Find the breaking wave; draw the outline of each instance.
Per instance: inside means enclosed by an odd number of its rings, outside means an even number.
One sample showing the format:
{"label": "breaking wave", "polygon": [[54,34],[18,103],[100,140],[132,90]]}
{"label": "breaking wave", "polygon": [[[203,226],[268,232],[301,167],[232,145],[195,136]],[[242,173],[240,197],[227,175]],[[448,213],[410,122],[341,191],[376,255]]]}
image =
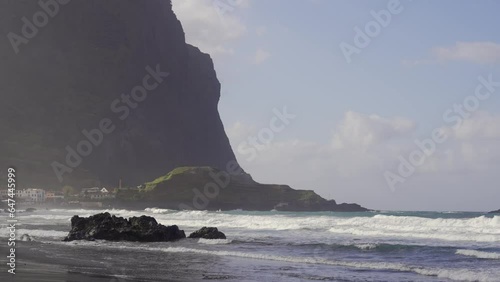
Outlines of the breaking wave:
{"label": "breaking wave", "polygon": [[500,242],[500,217],[497,216],[490,218],[484,216],[467,219],[447,219],[439,218],[433,219],[429,218],[398,216],[376,215],[371,218],[356,217],[343,220],[337,220],[335,226],[329,229],[330,232],[340,234],[350,234],[360,236],[375,236],[384,237],[407,238],[434,239],[450,241],[498,242]]}
{"label": "breaking wave", "polygon": [[198,243],[202,244],[211,245],[220,245],[229,244],[233,241],[232,240],[224,239],[206,239],[200,238],[198,242]]}
{"label": "breaking wave", "polygon": [[456,251],[456,254],[461,255],[474,257],[484,259],[500,259],[500,253],[487,252],[474,250],[472,250],[460,249]]}

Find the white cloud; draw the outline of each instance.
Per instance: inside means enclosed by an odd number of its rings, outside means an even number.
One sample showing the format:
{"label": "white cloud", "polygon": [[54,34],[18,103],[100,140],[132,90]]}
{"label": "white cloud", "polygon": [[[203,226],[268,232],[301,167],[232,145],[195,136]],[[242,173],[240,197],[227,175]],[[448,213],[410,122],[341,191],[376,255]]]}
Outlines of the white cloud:
{"label": "white cloud", "polygon": [[339,124],[333,139],[333,144],[334,148],[339,149],[345,148],[351,146],[364,150],[383,141],[410,133],[416,128],[416,124],[412,121],[408,119],[396,117],[397,118],[384,118],[377,115],[366,115],[358,113],[349,110],[345,115],[343,120]]}
{"label": "white cloud", "polygon": [[[238,152],[239,141],[256,135],[257,127],[242,123],[237,123],[227,131],[239,162],[256,180],[265,183],[288,184],[297,189],[313,189],[326,197],[332,197],[339,201],[356,201],[374,208],[373,203],[385,204],[385,208],[408,208],[412,205],[422,208],[416,200],[424,201],[429,194],[417,194],[418,189],[435,189],[433,197],[456,197],[456,201],[484,189],[491,192],[491,186],[475,187],[471,190],[461,187],[462,194],[453,194],[455,187],[441,186],[435,183],[445,183],[463,178],[469,183],[479,182],[484,183],[485,179],[498,179],[497,175],[500,168],[500,114],[478,113],[466,120],[461,128],[442,127],[450,134],[448,140],[436,146],[436,151],[402,186],[398,186],[397,193],[391,192],[384,178],[384,172],[388,170],[395,171],[399,156],[408,157],[408,153],[418,148],[414,141],[431,137],[430,132],[416,138],[416,123],[410,119],[399,117],[383,117],[350,111],[345,113],[342,119],[334,129],[333,142],[313,142],[302,139],[292,139],[273,142],[261,150],[255,158],[249,161],[245,152]],[[406,193],[412,197],[392,203],[390,198],[400,197]]]}
{"label": "white cloud", "polygon": [[461,126],[456,128],[451,129],[455,137],[459,140],[490,139],[496,139],[500,140],[500,116],[496,115],[486,112],[477,112],[471,118],[465,119]]}
{"label": "white cloud", "polygon": [[334,142],[322,144],[315,142],[295,139],[272,143],[260,149],[256,158],[248,158],[250,151],[238,151],[239,145],[250,136],[256,136],[258,131],[255,126],[237,122],[227,130],[232,146],[242,166],[251,172],[257,170],[259,175],[269,167],[287,166],[291,163],[299,165],[296,169],[303,169],[309,173],[328,175],[336,175],[340,177],[348,177],[371,170],[379,171],[381,167],[395,159],[403,150],[402,146],[391,141],[406,137],[409,141],[416,127],[414,122],[408,119],[398,117],[392,118],[384,118],[377,115],[366,115],[350,111],[345,113],[343,118],[336,128],[332,137]]}
{"label": "white cloud", "polygon": [[247,28],[237,15],[237,10],[246,8],[250,5],[248,0],[229,1],[221,0],[216,1],[210,0],[173,0],[172,3],[174,11],[182,25],[186,36],[186,41],[191,44],[198,47],[204,52],[206,52],[213,56],[217,56],[235,53],[230,44],[245,34]]}
{"label": "white cloud", "polygon": [[270,58],[271,56],[271,55],[268,51],[262,50],[264,49],[259,48],[256,52],[253,58],[253,63],[258,65],[264,62]]}
{"label": "white cloud", "polygon": [[433,49],[433,53],[439,61],[463,61],[480,64],[489,64],[500,63],[500,45],[492,42],[457,42],[454,46],[448,47],[437,47]]}
{"label": "white cloud", "polygon": [[500,150],[498,146],[500,143],[500,115],[496,115],[486,112],[478,112],[464,121],[461,126],[454,128],[447,127],[441,128],[448,133],[450,139],[446,143],[446,149],[448,152],[446,156],[441,155],[442,159],[434,158],[437,164],[440,160],[443,165],[440,167],[436,167],[435,171],[447,169],[449,171],[473,171],[482,170],[493,165],[500,166]]}
{"label": "white cloud", "polygon": [[[237,121],[230,127],[226,129],[226,132],[231,141],[232,144],[236,144],[236,145],[242,142],[250,136],[256,134],[257,130],[258,129],[254,126],[247,125],[242,122],[238,121]],[[237,148],[237,145],[236,147],[233,148]]]}
{"label": "white cloud", "polygon": [[480,64],[496,64],[500,63],[500,44],[489,42],[457,42],[455,45],[446,47],[440,46],[432,49],[432,59],[407,60],[403,60],[401,64],[408,66],[426,65],[446,62],[451,61],[459,61]]}

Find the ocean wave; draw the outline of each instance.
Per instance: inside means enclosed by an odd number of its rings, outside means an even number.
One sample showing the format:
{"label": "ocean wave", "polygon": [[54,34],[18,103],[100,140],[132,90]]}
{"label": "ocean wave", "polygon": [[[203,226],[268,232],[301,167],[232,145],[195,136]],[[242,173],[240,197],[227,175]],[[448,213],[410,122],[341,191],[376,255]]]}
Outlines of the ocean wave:
{"label": "ocean wave", "polygon": [[497,216],[490,218],[484,216],[466,219],[450,219],[438,218],[434,219],[418,217],[377,215],[371,218],[363,218],[359,217],[347,219],[342,221],[337,220],[335,226],[329,229],[330,232],[338,234],[348,234],[360,236],[404,238],[435,239],[449,241],[499,242],[500,242],[500,217]]}
{"label": "ocean wave", "polygon": [[142,250],[154,252],[181,253],[194,253],[203,255],[229,257],[235,257],[259,260],[274,261],[278,261],[288,263],[311,264],[317,264],[368,270],[377,270],[403,272],[409,272],[426,276],[432,276],[445,279],[449,279],[457,281],[494,282],[498,281],[500,274],[500,269],[485,268],[472,270],[460,268],[452,269],[447,269],[417,266],[408,265],[400,263],[382,262],[376,262],[336,260],[332,260],[324,258],[310,257],[285,256],[257,253],[233,251],[211,250],[199,249],[184,247],[157,247],[135,246],[115,244],[110,244],[104,241],[86,242],[75,241],[73,244],[69,244],[61,242],[54,242],[54,244],[60,244],[73,247],[78,246],[82,247],[103,248],[134,250]]}
{"label": "ocean wave", "polygon": [[[268,213],[256,214],[235,214],[220,212],[198,211],[178,211],[155,208],[149,208],[142,211],[114,210],[104,210],[119,216],[128,217],[148,214],[155,217],[158,222],[165,225],[177,225],[185,229],[191,229],[195,230],[205,226],[216,226],[229,232],[234,231],[245,235],[244,230],[263,231],[299,231],[308,232],[307,238],[312,239],[317,233],[319,238],[324,238],[328,241],[338,235],[354,236],[371,240],[376,237],[381,242],[389,240],[419,241],[438,240],[437,244],[452,242],[467,242],[490,243],[496,244],[500,243],[500,216],[489,217],[483,216],[472,218],[429,218],[413,216],[400,216],[379,214],[371,216],[351,217],[323,215],[272,214]],[[36,215],[41,221],[66,222],[75,214],[82,216],[88,216],[96,213],[103,212],[103,210],[90,210],[76,209],[74,210],[52,210],[56,215]],[[281,235],[273,235],[281,238],[283,233],[275,233]]]}
{"label": "ocean wave", "polygon": [[176,212],[178,211],[168,209],[152,208],[146,208],[144,211],[155,214],[164,214]]}
{"label": "ocean wave", "polygon": [[233,241],[232,240],[226,239],[206,239],[200,238],[198,242],[198,243],[202,244],[211,245],[218,245],[229,244]]}
{"label": "ocean wave", "polygon": [[[16,239],[20,239],[23,234],[27,234],[34,238],[40,238],[44,237],[51,238],[64,238],[68,233],[68,232],[53,230],[49,230],[29,229],[16,229]],[[4,237],[8,236],[9,229],[5,228],[0,229],[0,236]]]}
{"label": "ocean wave", "polygon": [[280,214],[252,215],[230,214],[219,212],[197,211],[180,211],[174,213],[157,215],[157,221],[167,223],[174,222],[180,226],[186,226],[196,228],[207,226],[216,226],[220,228],[236,228],[252,230],[276,230],[280,231],[291,230],[324,230],[331,225],[332,216],[294,217]]}
{"label": "ocean wave", "polygon": [[497,270],[487,269],[480,270],[476,271],[472,271],[467,269],[433,269],[419,268],[415,268],[411,271],[421,275],[430,276],[434,276],[439,278],[455,280],[456,281],[486,282],[498,282],[498,277],[500,274]]}
{"label": "ocean wave", "polygon": [[51,212],[67,214],[78,215],[83,216],[88,215],[92,215],[105,212],[110,212],[108,213],[113,214],[122,216],[125,214],[141,214],[139,215],[145,214],[142,212],[123,209],[50,209],[49,211]]}
{"label": "ocean wave", "polygon": [[367,243],[365,244],[354,244],[353,246],[359,249],[364,250],[371,250],[375,249],[380,245],[371,243]]}
{"label": "ocean wave", "polygon": [[24,222],[29,221],[29,224],[33,224],[37,225],[44,224],[48,224],[48,222],[42,222],[38,220],[44,220],[51,221],[58,220],[65,221],[70,219],[71,217],[67,215],[63,215],[45,214],[30,214],[28,215],[17,215],[17,216],[21,222]]}
{"label": "ocean wave", "polygon": [[307,257],[301,257],[281,256],[264,254],[248,253],[228,251],[212,251],[180,247],[170,247],[168,248],[152,248],[152,250],[165,252],[180,253],[188,252],[208,255],[227,256],[264,260],[279,261],[293,263],[318,264],[362,269],[379,270],[406,272],[411,272],[422,275],[429,276],[435,276],[439,278],[444,278],[461,281],[495,282],[500,274],[500,270],[482,269],[474,271],[466,269],[447,269],[427,268],[415,266],[410,266],[399,263],[367,262],[355,262],[336,260],[331,260]]}
{"label": "ocean wave", "polygon": [[315,249],[315,253],[326,253],[331,251],[342,250],[351,250],[376,252],[385,253],[395,252],[399,252],[403,250],[409,250],[417,248],[428,248],[428,246],[422,245],[414,245],[410,244],[406,245],[400,244],[374,243],[346,243],[342,244],[341,243],[337,244],[302,244],[296,246],[303,247],[307,247]]}
{"label": "ocean wave", "polygon": [[456,254],[467,256],[469,256],[484,259],[500,259],[500,253],[487,252],[474,250],[460,249],[456,251]]}
{"label": "ocean wave", "polygon": [[51,209],[48,211],[55,212],[63,213],[78,214],[96,213],[104,212],[102,211],[104,210],[99,210],[81,209]]}

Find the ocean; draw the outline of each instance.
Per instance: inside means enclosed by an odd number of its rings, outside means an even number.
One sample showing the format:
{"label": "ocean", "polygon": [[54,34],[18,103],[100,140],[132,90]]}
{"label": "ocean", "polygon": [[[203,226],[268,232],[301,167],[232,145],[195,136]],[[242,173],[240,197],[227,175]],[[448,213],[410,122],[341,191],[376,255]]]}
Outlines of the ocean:
{"label": "ocean", "polygon": [[[61,242],[70,229],[70,219],[73,215],[88,216],[98,213],[103,210],[38,210],[33,213],[18,213],[17,237],[27,233],[35,240],[30,242],[17,241],[17,279],[29,271],[30,264],[41,263],[47,266],[37,268],[49,273],[50,267],[69,274],[79,274],[84,276],[56,276],[62,281],[107,281],[350,281],[500,281],[500,216],[468,212],[376,212],[354,213],[316,212],[260,212],[238,211],[217,212],[199,211],[181,211],[150,208],[141,211],[119,210],[106,210],[112,214],[125,217],[147,215],[155,217],[160,224],[177,226],[186,231],[186,235],[204,226],[217,227],[228,236],[226,240],[185,239],[175,242],[153,243],[86,241]],[[7,254],[7,235],[6,213],[2,213],[0,236],[5,239],[0,248],[1,254]],[[3,268],[0,278],[14,279],[10,276],[6,276],[5,255],[1,255]],[[43,280],[42,274],[35,281],[56,281],[52,279]],[[29,277],[38,277],[32,271]]]}

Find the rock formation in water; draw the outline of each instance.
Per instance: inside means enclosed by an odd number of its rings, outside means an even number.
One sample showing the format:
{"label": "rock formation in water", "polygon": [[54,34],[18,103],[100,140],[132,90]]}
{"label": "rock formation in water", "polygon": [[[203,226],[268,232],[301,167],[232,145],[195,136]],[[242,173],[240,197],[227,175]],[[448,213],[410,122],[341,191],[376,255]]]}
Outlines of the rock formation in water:
{"label": "rock formation in water", "polygon": [[215,227],[204,227],[192,233],[188,236],[188,238],[192,238],[197,239],[195,238],[210,239],[226,239],[226,238],[225,234],[221,232]]}
{"label": "rock formation in water", "polygon": [[91,241],[96,240],[121,241],[154,242],[173,241],[186,238],[184,231],[180,230],[176,225],[170,226],[165,226],[157,223],[155,219],[147,216],[133,217],[127,220],[122,217],[117,217],[106,212],[106,213],[97,214],[86,218],[75,216],[71,219],[71,229],[64,241],[83,240],[87,240]]}

